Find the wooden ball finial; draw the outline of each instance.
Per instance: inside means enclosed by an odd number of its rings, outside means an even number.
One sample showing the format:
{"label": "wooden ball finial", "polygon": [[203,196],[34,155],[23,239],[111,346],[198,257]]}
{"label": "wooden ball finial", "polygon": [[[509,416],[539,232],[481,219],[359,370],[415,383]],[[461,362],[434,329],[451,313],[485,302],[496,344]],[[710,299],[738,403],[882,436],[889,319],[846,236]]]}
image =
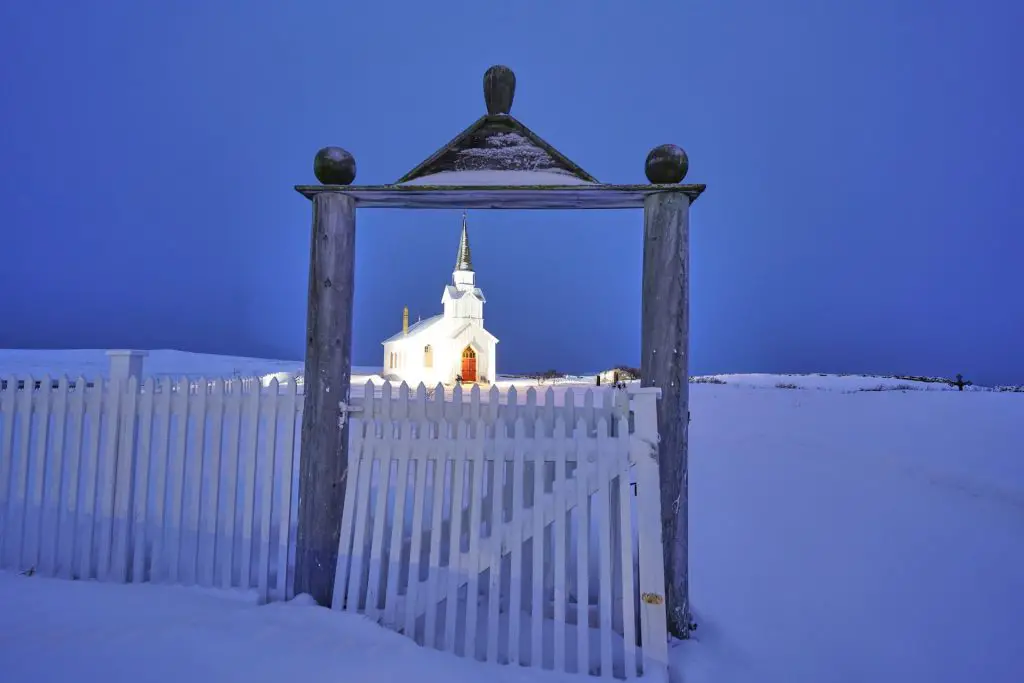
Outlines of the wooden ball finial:
{"label": "wooden ball finial", "polygon": [[325,147],[316,154],[314,161],[314,174],[323,185],[349,185],[354,181],[356,174],[356,163],[354,157],[347,151],[339,147]]}
{"label": "wooden ball finial", "polygon": [[656,147],[647,155],[645,166],[645,173],[649,181],[653,184],[671,184],[680,183],[686,176],[688,169],[688,156],[681,147],[671,144],[664,144]]}
{"label": "wooden ball finial", "polygon": [[515,90],[516,80],[514,72],[508,67],[501,65],[496,65],[488,68],[484,75],[483,81],[485,102],[488,115],[509,114],[513,101]]}

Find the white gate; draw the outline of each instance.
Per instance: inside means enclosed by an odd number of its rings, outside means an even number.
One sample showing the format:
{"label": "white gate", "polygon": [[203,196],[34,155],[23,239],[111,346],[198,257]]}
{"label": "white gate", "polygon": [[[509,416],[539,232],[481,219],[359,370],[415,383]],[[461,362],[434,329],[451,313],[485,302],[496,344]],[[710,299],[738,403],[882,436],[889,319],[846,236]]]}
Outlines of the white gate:
{"label": "white gate", "polygon": [[429,399],[422,388],[412,397],[403,384],[395,401],[387,384],[380,399],[371,402],[369,390],[352,428],[347,486],[333,608],[361,612],[425,645],[480,660],[628,679],[643,674],[664,679],[667,659],[656,450],[655,390],[638,390],[629,399],[624,392],[603,392],[604,402],[596,407],[589,390],[580,409],[571,390],[559,406],[551,390],[540,407],[532,389],[525,405],[518,405],[514,390],[503,404],[495,389],[484,404],[475,389],[467,403],[458,389],[448,402],[441,394]]}

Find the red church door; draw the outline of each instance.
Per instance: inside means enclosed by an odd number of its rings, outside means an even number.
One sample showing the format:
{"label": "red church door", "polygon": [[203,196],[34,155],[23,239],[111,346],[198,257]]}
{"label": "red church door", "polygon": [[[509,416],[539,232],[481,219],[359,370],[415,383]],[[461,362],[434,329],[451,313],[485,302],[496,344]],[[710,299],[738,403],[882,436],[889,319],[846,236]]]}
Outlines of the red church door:
{"label": "red church door", "polygon": [[461,367],[461,375],[463,382],[469,383],[473,383],[477,382],[477,360],[475,352],[471,347],[467,346],[462,352]]}

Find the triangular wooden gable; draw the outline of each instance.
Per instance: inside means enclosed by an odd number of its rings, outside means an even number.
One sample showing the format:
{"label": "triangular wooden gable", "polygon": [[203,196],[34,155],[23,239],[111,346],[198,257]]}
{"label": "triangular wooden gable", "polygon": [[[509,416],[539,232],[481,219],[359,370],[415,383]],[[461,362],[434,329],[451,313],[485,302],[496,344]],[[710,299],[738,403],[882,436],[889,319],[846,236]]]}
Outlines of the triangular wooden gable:
{"label": "triangular wooden gable", "polygon": [[483,116],[430,157],[399,179],[396,184],[404,183],[425,176],[443,172],[466,171],[539,171],[566,176],[592,183],[599,182],[508,113]]}

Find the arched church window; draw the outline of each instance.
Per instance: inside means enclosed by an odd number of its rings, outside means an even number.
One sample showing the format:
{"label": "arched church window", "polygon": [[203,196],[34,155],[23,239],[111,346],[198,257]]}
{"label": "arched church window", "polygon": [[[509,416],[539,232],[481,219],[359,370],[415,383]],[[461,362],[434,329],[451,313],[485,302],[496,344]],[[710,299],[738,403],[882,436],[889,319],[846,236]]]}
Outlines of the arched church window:
{"label": "arched church window", "polygon": [[431,345],[426,345],[424,349],[424,368],[432,368],[433,364],[433,351]]}

